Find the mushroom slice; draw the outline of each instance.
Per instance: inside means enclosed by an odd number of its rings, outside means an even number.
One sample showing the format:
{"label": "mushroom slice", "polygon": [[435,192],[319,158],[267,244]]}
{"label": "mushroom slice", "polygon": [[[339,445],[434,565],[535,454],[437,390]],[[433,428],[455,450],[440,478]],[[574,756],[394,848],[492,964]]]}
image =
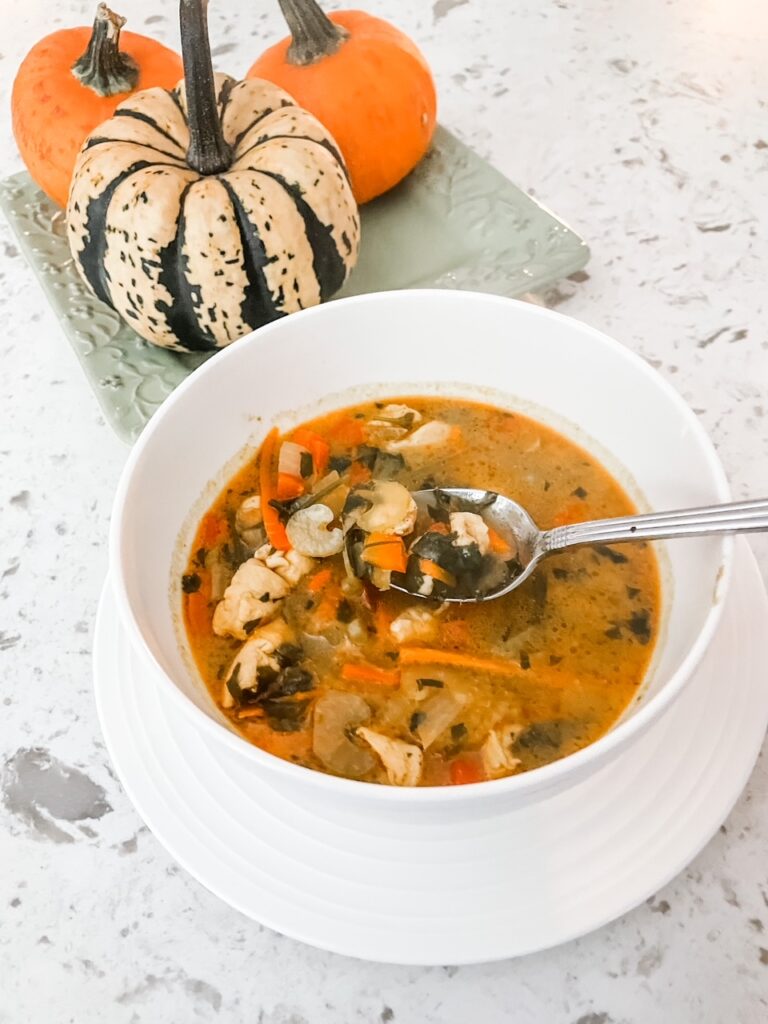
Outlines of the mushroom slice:
{"label": "mushroom slice", "polygon": [[479,514],[470,512],[451,512],[449,515],[450,531],[456,535],[453,542],[455,546],[460,547],[476,544],[481,555],[487,554],[490,549],[490,538],[488,526]]}
{"label": "mushroom slice", "polygon": [[367,703],[360,695],[339,691],[330,691],[321,696],[315,703],[313,723],[313,751],[325,768],[348,777],[359,778],[374,768],[375,761],[367,750],[357,745],[351,737],[357,727],[371,718],[371,711]]}
{"label": "mushroom slice", "polygon": [[222,705],[227,708],[234,706],[234,700],[227,684],[236,672],[237,686],[241,689],[252,689],[258,685],[258,669],[267,666],[279,672],[280,665],[273,656],[277,648],[291,639],[292,635],[290,628],[283,619],[278,619],[255,630],[232,661],[222,688]]}
{"label": "mushroom slice", "polygon": [[220,636],[230,635],[245,640],[255,626],[272,618],[276,613],[279,603],[288,594],[288,586],[282,578],[255,558],[250,558],[239,567],[216,608],[213,618],[213,631]]}
{"label": "mushroom slice", "polygon": [[517,768],[521,763],[520,759],[512,755],[511,749],[517,739],[523,731],[523,726],[516,724],[498,726],[491,730],[482,746],[480,751],[486,774],[490,777],[503,775]]}
{"label": "mushroom slice", "polygon": [[401,786],[416,786],[420,782],[423,766],[423,752],[418,746],[385,736],[366,727],[359,727],[356,734],[366,741],[376,753],[384,765],[390,784]]}
{"label": "mushroom slice", "polygon": [[345,516],[345,530],[355,524],[368,533],[376,532],[393,533],[401,536],[409,533],[413,530],[417,516],[417,506],[410,492],[401,484],[395,481],[375,481],[370,485],[351,493],[365,500]]}
{"label": "mushroom slice", "polygon": [[444,444],[454,435],[454,427],[447,423],[437,420],[433,420],[422,425],[406,438],[389,442],[386,446],[386,450],[396,452],[419,448],[436,446]]}
{"label": "mushroom slice", "polygon": [[318,503],[298,511],[291,516],[286,526],[286,533],[293,548],[303,555],[315,558],[328,557],[341,551],[344,543],[342,530],[338,528],[328,529],[335,517],[333,511],[326,505]]}

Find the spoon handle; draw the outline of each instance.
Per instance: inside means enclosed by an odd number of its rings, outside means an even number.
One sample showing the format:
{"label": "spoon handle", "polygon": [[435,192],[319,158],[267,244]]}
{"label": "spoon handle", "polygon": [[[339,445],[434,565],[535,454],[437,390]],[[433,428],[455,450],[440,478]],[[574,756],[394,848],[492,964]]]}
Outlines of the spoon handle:
{"label": "spoon handle", "polygon": [[768,531],[768,498],[699,508],[591,521],[562,526],[542,533],[541,542],[544,553],[575,546],[599,543],[611,544],[637,540],[649,540],[680,537],[700,536],[714,534]]}

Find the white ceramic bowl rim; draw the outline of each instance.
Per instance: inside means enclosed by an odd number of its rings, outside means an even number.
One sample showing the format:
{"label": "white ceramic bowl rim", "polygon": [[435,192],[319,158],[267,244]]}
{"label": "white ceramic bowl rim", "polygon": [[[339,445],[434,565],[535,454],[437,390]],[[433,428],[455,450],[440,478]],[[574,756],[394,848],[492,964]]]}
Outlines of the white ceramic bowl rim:
{"label": "white ceramic bowl rim", "polygon": [[[213,740],[226,743],[236,753],[250,758],[273,773],[284,774],[300,784],[316,785],[328,792],[402,803],[428,804],[471,801],[480,792],[521,794],[560,780],[596,759],[605,757],[645,727],[672,704],[700,662],[718,626],[731,579],[733,559],[733,538],[725,538],[717,601],[713,601],[695,642],[661,691],[651,697],[631,718],[626,718],[593,743],[561,759],[521,774],[460,786],[424,787],[396,787],[342,778],[294,764],[269,754],[212,719],[181,692],[156,658],[144,638],[132,607],[122,570],[121,541],[125,503],[133,473],[173,409],[211,364],[203,364],[175,389],[146,426],[128,457],[115,494],[109,540],[112,580],[122,622],[153,667],[158,682],[175,703]],[[696,416],[677,391],[640,356],[589,325],[576,321],[580,330],[630,364],[637,373],[650,378],[678,410],[707,459],[720,501],[725,502],[731,497],[727,479],[711,441]],[[524,306],[527,314],[574,323],[573,319],[551,310],[496,295],[440,290],[441,302],[464,301],[468,295],[505,306]],[[245,345],[253,346],[268,345],[271,336],[286,322],[280,319],[259,329],[214,356],[219,367]],[[415,302],[421,296],[435,297],[435,289],[413,289],[405,291],[380,292],[333,301],[332,305],[360,305],[381,303],[382,297],[406,295]],[[320,315],[328,306],[319,305],[291,315],[305,319]]]}

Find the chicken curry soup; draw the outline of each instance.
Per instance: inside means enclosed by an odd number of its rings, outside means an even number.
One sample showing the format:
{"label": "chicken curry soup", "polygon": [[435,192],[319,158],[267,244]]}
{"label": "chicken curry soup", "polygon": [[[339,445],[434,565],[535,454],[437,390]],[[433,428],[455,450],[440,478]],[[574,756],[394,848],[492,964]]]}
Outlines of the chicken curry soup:
{"label": "chicken curry soup", "polygon": [[[636,509],[622,488],[588,453],[542,423],[489,406],[441,398],[405,398],[356,406],[324,416],[281,435],[273,429],[256,457],[231,479],[199,524],[182,582],[184,618],[192,653],[216,703],[249,741],[277,756],[320,771],[369,782],[427,786],[475,782],[526,771],[572,753],[603,735],[636,696],[651,658],[660,615],[659,571],[653,550],[645,544],[587,547],[552,556],[516,591],[483,605],[444,602],[456,587],[468,588],[494,560],[515,569],[514,547],[477,514],[435,504],[428,523],[417,524],[412,491],[438,486],[485,488],[516,498],[543,528],[587,519],[632,514]],[[388,589],[397,580],[407,579],[423,599]]]}

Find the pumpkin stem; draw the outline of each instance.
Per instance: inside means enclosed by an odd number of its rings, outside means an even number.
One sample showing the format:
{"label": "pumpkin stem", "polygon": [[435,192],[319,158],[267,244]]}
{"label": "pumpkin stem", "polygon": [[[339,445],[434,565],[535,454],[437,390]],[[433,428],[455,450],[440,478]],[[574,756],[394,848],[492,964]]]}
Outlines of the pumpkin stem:
{"label": "pumpkin stem", "polygon": [[186,156],[188,165],[203,175],[217,174],[227,169],[232,161],[232,150],[224,138],[218,111],[207,24],[207,0],[180,0],[180,27],[187,113],[190,141]]}
{"label": "pumpkin stem", "polygon": [[279,0],[280,7],[290,30],[292,38],[287,54],[288,63],[301,66],[312,64],[338,51],[350,34],[347,30],[331,21],[314,0]]}
{"label": "pumpkin stem", "polygon": [[127,54],[119,51],[120,32],[127,19],[109,10],[105,3],[98,3],[91,37],[86,50],[71,67],[72,73],[82,84],[101,96],[107,97],[132,91],[136,87],[139,76],[138,64]]}

